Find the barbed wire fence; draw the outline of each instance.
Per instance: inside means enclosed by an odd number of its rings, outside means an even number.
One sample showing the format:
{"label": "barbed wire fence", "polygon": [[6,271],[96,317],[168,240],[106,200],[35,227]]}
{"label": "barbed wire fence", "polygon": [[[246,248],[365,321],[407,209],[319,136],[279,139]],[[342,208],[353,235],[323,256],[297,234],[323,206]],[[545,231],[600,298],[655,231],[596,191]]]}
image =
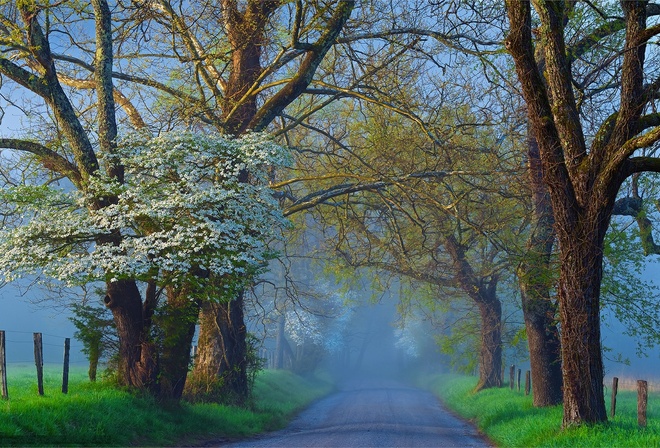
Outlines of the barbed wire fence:
{"label": "barbed wire fence", "polygon": [[[24,371],[26,367],[31,365],[35,367],[39,394],[43,396],[43,381],[44,365],[51,371],[61,367],[62,377],[62,393],[68,393],[68,378],[70,366],[86,366],[89,362],[82,352],[83,344],[79,341],[70,337],[56,334],[13,330],[0,330],[0,379],[2,398],[7,400],[9,396],[9,387],[7,375],[15,372]],[[44,357],[50,362],[44,363]],[[60,361],[55,361],[58,357]]]}

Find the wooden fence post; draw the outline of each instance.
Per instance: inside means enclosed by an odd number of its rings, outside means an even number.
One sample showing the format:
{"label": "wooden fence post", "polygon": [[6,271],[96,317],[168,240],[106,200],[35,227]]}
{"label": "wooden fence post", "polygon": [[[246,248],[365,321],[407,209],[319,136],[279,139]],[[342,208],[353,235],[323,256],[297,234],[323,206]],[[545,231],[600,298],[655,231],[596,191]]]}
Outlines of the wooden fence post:
{"label": "wooden fence post", "polygon": [[3,329],[0,333],[0,368],[1,386],[2,398],[6,400],[8,399],[8,392],[6,372],[6,362],[5,339],[5,332]]}
{"label": "wooden fence post", "polygon": [[510,375],[510,389],[512,390],[514,389],[515,375],[515,365],[511,365],[510,368],[509,377]]}
{"label": "wooden fence post", "polygon": [[618,377],[613,377],[612,387],[611,404],[611,418],[614,418],[616,409],[616,404],[618,389]]}
{"label": "wooden fence post", "polygon": [[42,333],[33,333],[34,343],[34,349],[35,363],[37,372],[38,388],[39,395],[44,395],[43,382],[43,352]]}
{"label": "wooden fence post", "polygon": [[518,369],[517,382],[517,388],[520,393],[521,390],[521,369]]}
{"label": "wooden fence post", "polygon": [[526,372],[525,379],[525,395],[529,395],[530,394],[531,386],[531,373],[528,369]]}
{"label": "wooden fence post", "polygon": [[647,381],[641,380],[637,380],[638,390],[638,423],[640,427],[647,427],[647,411],[648,389],[648,385]]}
{"label": "wooden fence post", "polygon": [[64,353],[63,371],[62,388],[62,393],[66,394],[68,391],[69,369],[70,355],[70,338],[65,338]]}

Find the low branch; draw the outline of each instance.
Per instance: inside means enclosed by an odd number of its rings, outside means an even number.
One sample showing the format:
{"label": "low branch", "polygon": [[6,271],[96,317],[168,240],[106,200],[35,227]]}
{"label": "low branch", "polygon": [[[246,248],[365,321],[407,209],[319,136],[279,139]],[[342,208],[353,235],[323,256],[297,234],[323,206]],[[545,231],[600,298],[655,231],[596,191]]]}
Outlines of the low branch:
{"label": "low branch", "polygon": [[6,138],[0,138],[0,147],[10,149],[32,153],[38,158],[40,162],[46,169],[57,173],[67,177],[76,187],[80,188],[82,184],[82,177],[77,167],[62,156],[43,145],[38,143],[25,140]]}
{"label": "low branch", "polygon": [[[450,175],[459,174],[466,174],[463,172],[430,171],[432,172],[424,172],[414,173],[401,177],[388,180],[381,180],[364,183],[360,182],[339,184],[310,194],[302,198],[297,200],[291,205],[284,208],[284,216],[288,216],[295,213],[312,208],[318,205],[323,204],[333,198],[348,194],[364,191],[376,191],[387,187],[393,185],[414,179],[442,179]],[[279,186],[284,186],[294,182],[301,182],[309,178],[301,178],[281,183]]]}

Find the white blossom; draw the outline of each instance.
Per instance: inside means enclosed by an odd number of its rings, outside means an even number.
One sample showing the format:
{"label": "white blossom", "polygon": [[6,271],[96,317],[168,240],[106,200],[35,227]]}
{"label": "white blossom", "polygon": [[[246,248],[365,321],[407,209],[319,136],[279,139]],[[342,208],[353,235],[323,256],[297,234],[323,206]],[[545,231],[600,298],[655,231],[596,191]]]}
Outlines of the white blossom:
{"label": "white blossom", "polygon": [[351,302],[353,296],[350,292],[342,294],[335,291],[326,283],[319,288],[324,294],[323,309],[315,313],[310,310],[297,308],[287,311],[285,315],[285,330],[290,339],[299,346],[309,343],[322,347],[327,353],[337,353],[345,347],[345,331],[353,315],[353,308],[347,304]]}
{"label": "white blossom", "polygon": [[[6,189],[0,193],[0,202],[25,216],[24,225],[0,231],[0,277],[7,281],[31,274],[43,274],[71,285],[97,281],[115,281],[122,278],[157,280],[160,284],[188,282],[198,268],[222,276],[243,279],[258,271],[271,256],[264,242],[277,236],[276,229],[287,224],[268,186],[268,169],[288,163],[288,152],[263,134],[251,133],[236,139],[219,135],[169,132],[153,138],[136,132],[119,141],[116,154],[106,155],[103,164],[118,163],[125,167],[125,183],[121,184],[99,170],[90,180],[85,190],[66,191],[46,186],[26,186]],[[112,204],[100,208],[92,205],[106,198],[115,198]],[[238,179],[244,169],[250,174],[248,183]]]}

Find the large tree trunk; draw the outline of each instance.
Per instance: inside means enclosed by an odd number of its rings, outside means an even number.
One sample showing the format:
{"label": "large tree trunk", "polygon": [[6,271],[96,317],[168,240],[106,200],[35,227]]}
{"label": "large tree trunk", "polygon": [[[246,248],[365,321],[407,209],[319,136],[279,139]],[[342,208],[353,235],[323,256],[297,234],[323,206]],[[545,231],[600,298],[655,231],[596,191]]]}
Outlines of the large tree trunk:
{"label": "large tree trunk", "polygon": [[159,398],[179,400],[182,396],[189,369],[191,346],[199,311],[199,302],[189,299],[189,290],[167,287],[167,304],[159,323],[162,333],[159,380]]}
{"label": "large tree trunk", "polygon": [[561,321],[562,365],[564,387],[564,416],[563,423],[565,427],[583,423],[594,423],[606,421],[607,417],[603,392],[603,367],[600,328],[600,287],[602,276],[602,263],[603,257],[602,246],[603,224],[595,216],[581,215],[580,226],[575,226],[574,231],[564,235],[559,232],[561,251],[561,268],[559,284],[560,313]]}
{"label": "large tree trunk", "polygon": [[528,143],[529,184],[531,188],[533,211],[530,236],[526,248],[526,253],[518,268],[518,275],[521,293],[523,315],[526,328],[530,358],[533,404],[538,407],[552,406],[562,402],[561,346],[556,321],[556,306],[550,295],[553,277],[550,264],[555,237],[554,222],[549,194],[542,180],[541,162],[538,145],[535,138],[529,134]]}
{"label": "large tree trunk", "polygon": [[[262,49],[266,41],[268,21],[282,3],[277,0],[250,0],[243,2],[222,0],[222,17],[232,52],[230,70],[221,103],[224,132],[239,135],[250,129],[261,131],[288,105],[301,95],[309,84],[318,66],[344,26],[356,2],[340,1],[328,22],[327,29],[321,30],[319,38],[300,63],[297,74],[272,97],[258,108],[258,96],[254,89],[260,81],[259,77],[263,72],[261,61]],[[196,381],[222,382],[224,390],[242,401],[248,395],[247,367],[247,335],[243,314],[243,294],[222,306],[204,306],[200,314],[200,331],[199,350],[195,368]],[[218,365],[217,359],[236,364]],[[222,340],[212,341],[213,334]],[[208,375],[218,375],[213,381]],[[248,181],[246,172],[244,181]]]}
{"label": "large tree trunk", "polygon": [[193,401],[204,401],[243,404],[247,400],[249,393],[248,368],[246,332],[243,313],[243,296],[241,293],[235,300],[225,303],[214,303],[206,302],[202,304],[200,314],[200,330],[197,356],[194,369],[186,387],[186,396]]}
{"label": "large tree trunk", "polygon": [[501,303],[497,296],[498,275],[493,275],[488,278],[481,278],[477,276],[466,258],[464,248],[452,234],[445,239],[445,246],[453,261],[454,274],[459,285],[478,306],[480,313],[481,326],[480,331],[481,337],[479,359],[479,380],[475,390],[477,391],[488,388],[502,386],[502,378]]}
{"label": "large tree trunk", "polygon": [[533,404],[537,407],[553,406],[562,402],[563,395],[562,391],[561,346],[558,330],[554,320],[555,308],[549,297],[545,297],[534,295],[532,299],[527,293],[523,292],[523,299],[524,319],[526,328],[530,358],[532,381]]}
{"label": "large tree trunk", "polygon": [[485,297],[477,304],[480,312],[481,324],[481,343],[479,357],[479,380],[475,389],[480,390],[493,387],[500,387],[502,384],[502,351],[501,328],[501,305],[494,292],[489,297]]}
{"label": "large tree trunk", "polygon": [[143,314],[142,301],[138,288],[134,281],[126,280],[121,280],[107,283],[104,304],[112,311],[119,340],[118,381],[123,385],[151,392],[156,392],[157,364],[155,347],[148,334],[151,316]]}
{"label": "large tree trunk", "polygon": [[[623,20],[618,26],[625,26],[625,43],[621,52],[620,79],[614,83],[621,86],[617,112],[604,120],[588,148],[581,124],[571,71],[571,59],[577,53],[566,49],[565,24],[572,6],[571,2],[533,2],[541,26],[533,26],[545,53],[546,69],[541,72],[534,58],[534,44],[531,6],[529,1],[506,0],[506,8],[511,26],[505,44],[514,59],[519,80],[528,108],[528,115],[539,143],[545,182],[551,197],[561,257],[559,294],[564,390],[564,426],[607,421],[603,393],[603,370],[600,337],[600,284],[602,276],[603,243],[618,190],[626,177],[645,170],[658,171],[656,158],[632,157],[642,148],[650,147],[660,140],[655,124],[641,122],[640,118],[651,98],[644,74],[645,51],[648,40],[657,35],[658,30],[646,27],[647,1],[621,1]],[[602,28],[584,40],[594,43],[602,36]],[[649,125],[655,129],[645,133]]]}
{"label": "large tree trunk", "polygon": [[[247,334],[243,314],[243,291],[234,299],[222,304],[207,303],[202,305],[200,313],[200,335],[198,341],[198,352],[191,380],[192,384],[187,389],[186,394],[191,400],[244,402],[247,398],[249,391],[247,376]],[[230,1],[223,4],[225,26],[232,49],[230,74],[227,81],[222,107],[224,124],[223,128],[226,133],[238,135],[246,131],[247,127],[257,110],[257,97],[253,95],[245,96],[249,89],[253,87],[262,70],[260,58],[265,35],[265,26],[270,16],[279,5],[275,1],[249,0],[242,11]],[[248,182],[248,173],[242,173],[241,182]]]}

